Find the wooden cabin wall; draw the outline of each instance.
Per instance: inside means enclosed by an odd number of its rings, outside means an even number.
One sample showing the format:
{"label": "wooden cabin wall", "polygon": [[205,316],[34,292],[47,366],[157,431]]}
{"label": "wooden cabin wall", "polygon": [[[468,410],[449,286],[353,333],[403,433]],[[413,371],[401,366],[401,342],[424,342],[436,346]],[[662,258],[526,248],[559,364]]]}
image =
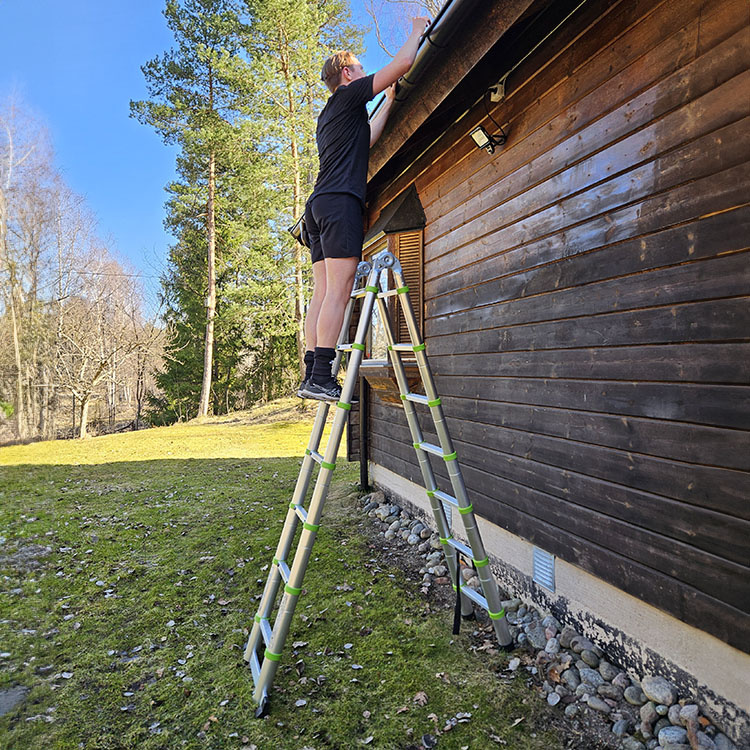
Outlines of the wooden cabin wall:
{"label": "wooden cabin wall", "polygon": [[[590,3],[509,78],[507,99],[493,109],[494,118],[508,126],[509,142],[492,155],[476,149],[466,134],[477,121],[496,131],[480,106],[372,202],[382,207],[409,184],[415,183],[427,217],[424,239],[425,335],[430,359],[475,510],[498,525],[744,651],[750,650],[750,304],[750,220],[748,155],[750,151],[750,34],[747,3],[734,0],[626,0]],[[397,408],[374,401],[370,417],[370,459],[421,484],[406,422]],[[426,439],[436,440],[424,419]]]}

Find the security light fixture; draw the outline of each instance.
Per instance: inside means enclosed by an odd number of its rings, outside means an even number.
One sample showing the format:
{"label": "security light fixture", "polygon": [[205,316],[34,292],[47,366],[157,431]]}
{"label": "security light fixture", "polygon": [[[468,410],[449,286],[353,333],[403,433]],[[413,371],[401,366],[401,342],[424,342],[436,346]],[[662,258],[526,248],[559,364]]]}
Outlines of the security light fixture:
{"label": "security light fixture", "polygon": [[501,135],[492,135],[488,134],[484,127],[480,125],[470,132],[470,136],[474,141],[478,148],[487,150],[490,154],[495,152],[495,147],[503,145],[506,141],[506,137],[504,133]]}

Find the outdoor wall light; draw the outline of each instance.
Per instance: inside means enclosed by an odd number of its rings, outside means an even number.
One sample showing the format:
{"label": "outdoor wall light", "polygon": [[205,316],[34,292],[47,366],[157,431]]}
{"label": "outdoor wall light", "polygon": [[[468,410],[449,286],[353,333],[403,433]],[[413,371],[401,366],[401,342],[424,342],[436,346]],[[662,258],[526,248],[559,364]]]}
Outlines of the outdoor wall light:
{"label": "outdoor wall light", "polygon": [[478,148],[487,150],[490,154],[495,152],[495,147],[503,145],[506,141],[506,137],[505,134],[495,136],[488,134],[484,127],[480,125],[470,132],[470,136],[474,141]]}

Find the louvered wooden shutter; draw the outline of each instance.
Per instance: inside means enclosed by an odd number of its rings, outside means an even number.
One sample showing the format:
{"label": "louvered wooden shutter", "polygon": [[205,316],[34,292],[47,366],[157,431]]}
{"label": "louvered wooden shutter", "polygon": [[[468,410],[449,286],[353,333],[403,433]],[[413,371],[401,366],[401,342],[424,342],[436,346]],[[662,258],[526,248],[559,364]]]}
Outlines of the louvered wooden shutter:
{"label": "louvered wooden shutter", "polygon": [[[409,289],[409,294],[413,311],[421,332],[423,328],[423,230],[403,232],[393,236],[393,247],[392,251],[400,261],[405,281]],[[408,343],[410,339],[405,320],[399,304],[396,326],[397,337],[398,343]]]}

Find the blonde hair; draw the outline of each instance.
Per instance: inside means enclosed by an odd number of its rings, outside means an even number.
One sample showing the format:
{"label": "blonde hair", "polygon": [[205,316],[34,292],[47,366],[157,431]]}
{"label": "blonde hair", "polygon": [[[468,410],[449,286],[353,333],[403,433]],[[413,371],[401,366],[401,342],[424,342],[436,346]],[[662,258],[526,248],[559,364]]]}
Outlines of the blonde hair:
{"label": "blonde hair", "polygon": [[336,52],[327,59],[324,64],[322,69],[321,78],[325,83],[331,92],[334,92],[339,85],[341,80],[341,73],[344,67],[348,67],[354,65],[357,61],[355,56],[349,50],[343,50]]}

